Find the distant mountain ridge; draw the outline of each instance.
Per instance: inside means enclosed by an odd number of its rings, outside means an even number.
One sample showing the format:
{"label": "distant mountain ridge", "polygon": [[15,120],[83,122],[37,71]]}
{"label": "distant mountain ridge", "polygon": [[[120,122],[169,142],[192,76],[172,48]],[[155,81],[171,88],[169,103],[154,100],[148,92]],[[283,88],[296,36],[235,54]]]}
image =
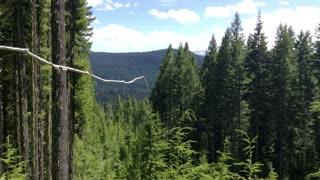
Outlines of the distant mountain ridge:
{"label": "distant mountain ridge", "polygon": [[[145,98],[150,92],[154,85],[154,83],[157,77],[159,67],[162,60],[166,53],[166,49],[159,50],[144,52],[114,53],[102,52],[90,52],[89,57],[92,69],[95,74],[103,78],[109,79],[130,80],[135,77],[144,75],[146,77],[149,88],[148,89],[144,80],[140,80],[132,84],[124,85],[126,84],[111,83],[107,83],[99,81],[95,81],[97,82],[96,92],[98,101],[103,103],[109,101],[113,101],[118,95],[124,98],[130,96],[139,99]],[[194,54],[198,62],[198,64],[202,64],[203,60],[203,56],[198,55]],[[175,53],[177,52],[175,49]]]}
{"label": "distant mountain ridge", "polygon": [[207,51],[205,50],[199,50],[197,51],[193,51],[194,54],[204,57],[205,56]]}

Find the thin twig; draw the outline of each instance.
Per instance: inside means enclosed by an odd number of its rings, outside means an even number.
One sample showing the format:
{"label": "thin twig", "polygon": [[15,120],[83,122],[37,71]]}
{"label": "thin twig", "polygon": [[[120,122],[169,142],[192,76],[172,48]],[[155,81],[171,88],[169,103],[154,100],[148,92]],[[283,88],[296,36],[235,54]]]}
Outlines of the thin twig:
{"label": "thin twig", "polygon": [[133,83],[137,80],[141,79],[145,79],[146,80],[144,76],[137,77],[131,80],[132,81],[118,80],[114,80],[104,79],[98,76],[93,74],[88,71],[85,71],[73,68],[66,66],[58,65],[48,61],[32,53],[26,48],[21,48],[6,46],[0,45],[0,50],[3,50],[12,51],[25,53],[30,56],[41,62],[45,64],[51,65],[53,67],[58,70],[70,71],[83,74],[86,74],[104,82],[109,82],[120,83],[129,84]]}

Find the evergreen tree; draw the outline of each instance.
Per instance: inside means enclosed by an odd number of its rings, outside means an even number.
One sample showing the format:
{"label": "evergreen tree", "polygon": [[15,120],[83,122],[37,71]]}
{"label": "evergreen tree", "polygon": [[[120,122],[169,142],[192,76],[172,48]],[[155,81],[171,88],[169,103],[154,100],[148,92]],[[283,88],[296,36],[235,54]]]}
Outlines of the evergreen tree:
{"label": "evergreen tree", "polygon": [[[229,73],[230,71],[231,79],[230,79],[233,90],[230,95],[232,100],[230,105],[234,111],[231,113],[233,126],[237,129],[247,131],[247,112],[246,108],[247,104],[243,99],[243,95],[244,87],[243,89],[244,78],[244,74],[243,65],[245,54],[244,40],[243,29],[241,24],[240,15],[236,12],[230,29],[232,34],[232,44],[230,68]],[[236,157],[241,155],[239,153],[241,150],[240,144],[241,142],[241,134],[237,135],[234,131],[234,135],[231,136],[231,146],[235,146],[232,149],[234,150]]]}
{"label": "evergreen tree", "polygon": [[250,112],[249,116],[250,124],[249,133],[254,137],[258,136],[254,156],[254,161],[267,162],[273,153],[272,148],[272,139],[270,139],[272,136],[272,122],[270,121],[271,117],[269,116],[271,108],[270,105],[270,74],[269,70],[270,58],[268,57],[266,37],[262,31],[263,25],[260,12],[259,12],[255,29],[254,33],[249,35],[248,42],[248,49],[247,55],[245,60],[246,76],[248,82],[246,83],[247,91],[245,97],[249,105]]}
{"label": "evergreen tree", "polygon": [[[295,137],[294,141],[296,149],[296,167],[290,167],[294,172],[295,176],[305,177],[307,174],[312,172],[317,169],[313,169],[314,165],[314,161],[310,157],[314,156],[313,147],[313,141],[314,141],[312,129],[313,124],[312,117],[310,110],[311,103],[315,100],[315,83],[313,79],[312,65],[311,62],[313,49],[312,48],[312,41],[310,32],[304,33],[302,30],[299,35],[295,46],[297,53],[297,87],[296,100],[297,98],[296,106],[297,110],[296,120],[294,125],[295,129]],[[310,161],[306,160],[310,158]]]}
{"label": "evergreen tree", "polygon": [[217,152],[222,150],[223,146],[223,141],[227,136],[231,135],[230,133],[232,128],[230,125],[231,119],[230,115],[231,111],[230,102],[230,92],[232,87],[229,80],[230,78],[230,72],[229,74],[231,55],[231,32],[229,28],[228,28],[225,33],[224,37],[222,39],[221,46],[220,46],[217,58],[217,64],[215,68],[214,67],[215,77],[214,81],[215,87],[215,95],[213,101],[214,102],[212,109],[215,109],[216,114],[213,120],[213,135],[214,139],[213,142],[214,148],[213,155],[215,162],[217,159]]}
{"label": "evergreen tree", "polygon": [[315,30],[315,41],[314,46],[315,50],[314,59],[316,60],[315,64],[316,66],[315,70],[317,81],[317,87],[319,94],[320,92],[320,72],[316,69],[319,69],[320,64],[319,59],[320,61],[320,23],[319,23]]}
{"label": "evergreen tree", "polygon": [[217,64],[217,44],[214,35],[213,35],[208,47],[200,73],[201,78],[201,82],[204,90],[204,97],[203,110],[202,108],[204,118],[207,120],[206,125],[206,129],[205,129],[207,134],[206,136],[207,140],[208,162],[212,162],[214,159],[214,132],[213,134],[214,128],[214,120],[217,118],[216,115],[217,114],[215,105],[217,104],[216,93],[216,72],[215,72]]}
{"label": "evergreen tree", "polygon": [[[59,71],[53,68],[52,81],[52,110],[53,108],[52,117],[52,175],[53,179],[69,179],[69,171],[68,150],[69,130],[68,113],[67,82],[66,71],[64,70]],[[62,65],[66,66],[66,60],[65,55],[66,51],[65,36],[65,9],[63,0],[56,1],[51,1],[51,19],[52,41],[52,62],[56,64]]]}
{"label": "evergreen tree", "polygon": [[174,122],[173,121],[177,116],[177,111],[175,106],[174,105],[174,93],[176,93],[174,89],[174,73],[176,72],[176,68],[174,64],[175,59],[173,51],[172,46],[170,45],[167,50],[167,52],[161,64],[159,69],[159,73],[153,89],[152,90],[150,97],[150,101],[152,102],[153,108],[154,109],[158,112],[164,124],[166,130],[170,129],[174,126]]}
{"label": "evergreen tree", "polygon": [[288,176],[288,166],[291,159],[290,148],[292,148],[293,139],[292,138],[292,119],[294,119],[294,114],[290,106],[290,100],[292,100],[292,85],[296,69],[295,55],[293,50],[294,48],[294,40],[293,38],[294,34],[292,28],[286,25],[280,24],[277,30],[277,33],[275,45],[273,52],[271,77],[272,79],[272,115],[273,123],[275,126],[275,140],[274,138],[275,146],[274,148],[276,153],[274,161],[275,166],[277,171],[279,175],[279,179],[282,179]]}
{"label": "evergreen tree", "polygon": [[173,51],[170,45],[168,49],[163,61],[160,66],[160,71],[150,98],[154,108],[159,113],[161,118],[164,122],[167,131],[168,130],[177,126],[182,125],[179,120],[186,110],[191,110],[195,112],[199,110],[199,104],[201,100],[202,89],[199,76],[196,62],[194,57],[192,56],[187,43],[185,47],[181,45],[179,46],[178,51],[176,57],[173,56]]}
{"label": "evergreen tree", "polygon": [[167,148],[167,142],[164,141],[164,132],[162,128],[159,117],[155,114],[152,113],[150,105],[145,101],[141,109],[143,114],[142,119],[143,124],[142,125],[143,128],[141,132],[142,134],[139,146],[141,146],[141,179],[161,179],[161,175],[166,167],[165,160],[164,152]]}
{"label": "evergreen tree", "polygon": [[[16,54],[17,72],[16,76],[17,86],[17,102],[16,106],[18,122],[18,130],[17,128],[18,134],[18,138],[20,147],[20,151],[23,152],[24,161],[28,162],[30,157],[29,148],[30,148],[29,143],[30,138],[29,127],[29,122],[27,117],[28,107],[28,92],[26,66],[26,62],[24,56],[21,54]],[[24,31],[26,27],[25,21],[26,21],[27,14],[24,10],[26,9],[26,5],[24,1],[16,0],[14,9],[15,19],[15,31],[16,35],[14,43],[14,46],[22,48],[26,46],[26,39]],[[30,173],[30,169],[29,166],[25,166],[25,173]]]}

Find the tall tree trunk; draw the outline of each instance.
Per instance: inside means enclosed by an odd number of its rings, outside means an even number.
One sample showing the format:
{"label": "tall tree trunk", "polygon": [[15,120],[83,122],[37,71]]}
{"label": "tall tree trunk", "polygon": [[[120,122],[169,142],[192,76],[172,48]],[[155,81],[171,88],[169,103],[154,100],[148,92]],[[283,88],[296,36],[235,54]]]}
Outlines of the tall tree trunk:
{"label": "tall tree trunk", "polygon": [[[3,69],[2,68],[2,64],[0,64],[0,144],[2,145],[4,142],[4,131],[3,133],[4,127],[3,129],[4,122],[3,115],[2,98],[2,79],[3,75],[2,73]],[[3,171],[2,161],[0,161],[0,175],[2,175]],[[4,158],[2,156],[3,152],[3,148],[4,147],[0,146],[0,158]],[[2,60],[1,58],[0,61]]]}
{"label": "tall tree trunk", "polygon": [[[18,79],[19,104],[19,111],[20,115],[19,115],[21,123],[22,136],[22,148],[24,160],[27,162],[29,161],[29,127],[27,113],[27,108],[28,106],[27,99],[26,68],[24,57],[20,54],[18,56]],[[23,1],[21,0],[16,0],[16,23],[18,39],[18,47],[24,47],[24,22],[25,18],[23,12]],[[27,165],[24,172],[29,173],[30,169],[28,165]]]}
{"label": "tall tree trunk", "polygon": [[[70,82],[69,85],[69,123],[70,121],[69,128],[69,157],[69,179],[73,179],[74,170],[73,166],[74,160],[74,137],[75,111],[75,103],[74,99],[75,95],[75,74],[70,72],[69,77]],[[69,0],[70,6],[70,25],[71,23],[70,30],[70,45],[69,50],[70,60],[69,65],[70,67],[74,67],[75,46],[75,32],[76,22],[77,12],[76,1],[74,0]]]}
{"label": "tall tree trunk", "polygon": [[[39,166],[39,179],[42,180],[44,179],[44,175],[45,171],[44,166],[44,136],[45,132],[44,127],[44,119],[43,117],[39,117],[38,119],[39,127],[38,125],[39,130],[38,133],[39,139],[38,148],[39,154],[38,158]],[[36,14],[37,20],[37,48],[36,46],[37,50],[36,50],[40,55],[41,43],[41,23],[40,16],[43,11],[44,10],[41,10],[40,0],[37,0],[36,2],[37,4],[38,10]],[[38,112],[41,113],[42,111],[41,101],[42,89],[41,74],[41,70],[40,63],[37,67],[37,77],[38,81],[37,82],[39,90],[38,95],[39,98],[38,103]]]}
{"label": "tall tree trunk", "polygon": [[[52,139],[52,178],[60,180],[60,179],[67,180],[69,179],[69,173],[68,142],[69,138],[68,109],[67,77],[66,75],[66,71],[62,69],[58,70],[53,68],[52,81]],[[65,14],[64,16],[65,9],[64,4],[64,0],[51,0],[51,11],[52,47],[52,62],[56,64],[62,65],[66,65],[66,59],[65,28]]]}
{"label": "tall tree trunk", "polygon": [[51,112],[51,96],[49,95],[47,95],[46,100],[47,100],[46,109],[46,114],[45,131],[45,135],[44,140],[45,138],[44,155],[44,160],[45,164],[44,165],[46,173],[45,175],[45,179],[50,180],[51,178],[52,173],[51,171],[52,165],[51,146],[52,143],[51,138],[52,129]]}
{"label": "tall tree trunk", "polygon": [[[39,128],[39,116],[38,118],[39,112],[39,89],[40,89],[38,81],[39,81],[39,63],[34,59],[32,59],[32,162],[32,179],[37,180],[39,179],[39,132],[38,134]],[[39,50],[38,29],[38,25],[37,11],[38,1],[36,0],[32,0],[31,5],[32,3],[32,9],[31,7],[32,15],[32,52],[35,54],[39,54]]]}
{"label": "tall tree trunk", "polygon": [[[15,110],[14,115],[15,119],[14,119],[16,126],[16,130],[17,128],[15,135],[16,136],[15,139],[17,143],[18,150],[20,154],[23,154],[23,150],[22,145],[23,141],[21,140],[22,138],[22,128],[20,114],[21,116],[20,110],[20,106],[21,104],[20,99],[21,101],[20,94],[20,87],[19,89],[20,83],[20,71],[18,70],[20,66],[19,63],[17,56],[15,54],[14,59],[15,63],[14,67],[15,71],[14,73],[15,81],[15,88],[14,86],[15,92]],[[8,134],[9,136],[9,133]]]}

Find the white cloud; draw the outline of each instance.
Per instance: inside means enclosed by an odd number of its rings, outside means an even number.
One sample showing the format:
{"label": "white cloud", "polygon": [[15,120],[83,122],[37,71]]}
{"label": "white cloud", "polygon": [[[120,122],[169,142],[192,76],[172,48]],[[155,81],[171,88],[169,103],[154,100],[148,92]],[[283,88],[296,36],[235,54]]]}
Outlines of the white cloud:
{"label": "white cloud", "polygon": [[239,13],[240,14],[250,14],[257,13],[259,7],[262,7],[266,5],[266,3],[261,1],[249,0],[242,0],[242,1],[235,4],[236,5],[217,6],[211,6],[206,8],[205,13],[205,17],[222,18],[226,18],[232,16],[237,10]]}
{"label": "white cloud", "polygon": [[96,18],[93,22],[93,24],[100,24],[101,22],[97,19]]}
{"label": "white cloud", "polygon": [[86,0],[89,6],[90,6],[94,7],[102,4],[103,2],[103,0]]}
{"label": "white cloud", "polygon": [[132,5],[135,7],[138,6],[138,2],[136,2]]}
{"label": "white cloud", "polygon": [[277,2],[279,3],[278,4],[282,5],[286,5],[287,6],[291,4],[287,1],[285,0],[281,0]]}
{"label": "white cloud", "polygon": [[105,7],[102,8],[98,8],[98,10],[107,11],[111,11],[115,9],[109,4],[106,4]]}
{"label": "white cloud", "polygon": [[232,15],[232,11],[229,10],[225,7],[207,7],[205,11],[205,17],[221,18],[225,18],[230,16]]}
{"label": "white cloud", "polygon": [[116,2],[112,5],[116,8],[120,8],[125,6],[121,3],[117,2]]}
{"label": "white cloud", "polygon": [[104,27],[94,29],[92,38],[91,39],[93,42],[92,49],[93,51],[116,52],[124,52],[147,51],[167,48],[170,43],[174,47],[178,47],[180,43],[188,42],[192,51],[198,50],[202,50],[207,49],[208,43],[211,37],[211,33],[201,33],[193,36],[180,34],[175,32],[169,31],[155,31],[147,33],[144,33],[137,30],[119,25],[111,24]]}
{"label": "white cloud", "polygon": [[177,0],[160,0],[160,6],[168,6],[173,5],[177,3]]}
{"label": "white cloud", "polygon": [[97,7],[97,10],[107,11],[111,11],[115,9],[122,8],[128,8],[130,7],[130,3],[128,3],[124,4],[117,1],[109,0],[86,0],[89,6],[96,7]]}
{"label": "white cloud", "polygon": [[[263,30],[268,37],[268,45],[270,49],[274,45],[276,30],[280,23],[291,25],[297,34],[302,30],[304,31],[309,30],[313,35],[315,29],[319,22],[320,16],[320,7],[302,6],[293,9],[285,8],[277,10],[271,13],[262,13],[262,20],[264,21]],[[243,19],[243,26],[246,36],[253,31],[254,26],[255,28],[256,21],[256,17],[250,17],[252,18]]]}
{"label": "white cloud", "polygon": [[148,13],[160,19],[174,19],[182,24],[195,23],[199,21],[200,21],[200,16],[199,18],[198,14],[193,11],[186,9],[172,10],[172,9],[167,12],[161,12],[156,9],[151,9],[153,10],[149,10]]}

